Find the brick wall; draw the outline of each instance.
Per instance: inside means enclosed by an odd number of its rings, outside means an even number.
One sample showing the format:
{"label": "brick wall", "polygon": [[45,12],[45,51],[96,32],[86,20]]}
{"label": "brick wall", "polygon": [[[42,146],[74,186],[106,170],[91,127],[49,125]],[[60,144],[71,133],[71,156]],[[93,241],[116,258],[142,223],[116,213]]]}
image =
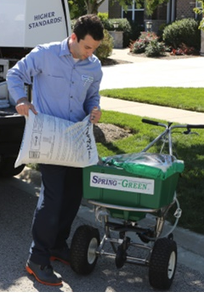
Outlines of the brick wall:
{"label": "brick wall", "polygon": [[177,0],[176,11],[176,19],[189,18],[194,18],[195,16],[194,11],[193,13],[193,8],[196,6],[196,2],[192,0]]}
{"label": "brick wall", "polygon": [[[196,5],[196,1],[194,0],[176,0],[176,19],[189,18],[194,18],[195,16],[193,9]],[[165,20],[166,18],[166,13],[167,7],[166,3],[163,4],[158,6],[157,10],[154,13],[152,17],[153,20]],[[118,2],[116,2],[112,5],[110,4],[110,0],[109,2],[109,18],[120,18],[121,16],[121,7]]]}
{"label": "brick wall", "polygon": [[112,6],[112,3],[111,5],[109,0],[109,18],[121,18],[121,7],[118,2],[115,2]]}
{"label": "brick wall", "polygon": [[154,12],[152,16],[152,19],[155,20],[166,20],[167,14],[167,4],[165,3],[163,4],[158,6],[156,10]]}

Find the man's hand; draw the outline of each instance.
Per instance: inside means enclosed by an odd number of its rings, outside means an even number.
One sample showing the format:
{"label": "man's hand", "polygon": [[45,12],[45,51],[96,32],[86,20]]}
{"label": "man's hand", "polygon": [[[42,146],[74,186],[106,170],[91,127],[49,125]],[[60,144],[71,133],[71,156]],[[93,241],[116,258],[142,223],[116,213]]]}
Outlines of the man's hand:
{"label": "man's hand", "polygon": [[100,120],[102,112],[97,108],[99,107],[94,107],[92,111],[91,110],[90,119],[91,123],[95,124]]}
{"label": "man's hand", "polygon": [[15,107],[17,112],[21,115],[26,116],[28,116],[29,112],[29,108],[34,114],[37,114],[37,111],[36,111],[34,106],[26,99],[28,98],[22,98],[18,100],[17,103],[16,107]]}

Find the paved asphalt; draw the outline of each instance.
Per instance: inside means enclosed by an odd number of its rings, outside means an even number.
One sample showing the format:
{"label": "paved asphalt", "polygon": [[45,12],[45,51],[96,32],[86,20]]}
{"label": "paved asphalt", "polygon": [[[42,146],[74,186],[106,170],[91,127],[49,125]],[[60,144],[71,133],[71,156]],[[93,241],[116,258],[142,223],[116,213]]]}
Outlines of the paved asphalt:
{"label": "paved asphalt", "polygon": [[103,69],[104,74],[101,86],[101,89],[123,88],[128,87],[162,86],[177,87],[204,87],[203,77],[204,61],[204,56],[198,56],[191,58],[182,58],[169,60],[167,59],[149,58],[137,56],[133,56],[129,54],[129,49],[116,50],[115,48],[110,58],[121,60],[128,63],[124,63],[113,66],[104,66]]}
{"label": "paved asphalt", "polygon": [[[115,267],[114,259],[107,257],[100,257],[94,270],[90,276],[78,276],[72,271],[70,267],[57,262],[54,263],[54,267],[63,277],[64,282],[62,287],[54,287],[44,286],[35,281],[33,277],[28,276],[24,268],[31,240],[31,235],[30,230],[33,213],[35,208],[40,187],[40,181],[39,174],[27,168],[18,176],[10,179],[0,180],[0,195],[1,214],[0,221],[1,241],[0,292],[98,292],[151,292],[153,295],[156,291],[150,287],[148,280],[148,268],[134,265],[126,264],[119,270]],[[203,236],[181,229],[177,227],[174,232],[174,238],[177,243],[178,249],[178,261],[177,268],[173,283],[169,292],[204,292],[204,241]],[[173,85],[173,69],[176,66],[174,74],[179,72],[181,66],[185,67],[184,73],[186,76],[182,78],[183,84],[189,84],[192,80],[194,85],[201,85],[202,77],[200,71],[204,62],[202,57],[196,58],[181,59],[177,67],[175,61],[161,62],[156,59],[157,63],[150,61],[149,67],[147,61],[133,61],[139,63],[130,63],[104,68],[104,78],[102,84],[102,88],[115,88],[119,86],[123,88],[122,78],[129,76],[133,77],[132,72],[139,81],[141,77],[150,83],[153,76],[157,77],[158,69],[163,64],[163,71],[167,71]],[[94,214],[92,210],[83,205],[80,210],[75,220],[72,233],[74,232],[77,226],[85,224],[95,225],[99,228],[101,235],[103,235],[103,226],[95,220]],[[124,60],[128,60],[126,50],[114,50],[113,54],[117,53],[118,57],[122,54]],[[138,75],[138,64],[144,64],[146,70]],[[187,68],[187,61],[189,64],[189,72],[194,71],[190,81]],[[163,77],[164,73],[159,76],[160,85]],[[167,63],[170,67],[169,71],[165,70]],[[197,70],[194,69],[195,62]],[[151,74],[147,71],[151,69]],[[186,77],[189,77],[188,83]],[[192,61],[200,61],[199,63]],[[174,84],[176,80],[174,77]]]}
{"label": "paved asphalt", "polygon": [[[18,292],[96,292],[100,293],[107,292],[129,292],[130,294],[136,292],[151,292],[152,294],[159,293],[150,287],[148,279],[148,268],[130,264],[125,264],[121,269],[117,269],[113,258],[100,256],[93,272],[87,276],[80,276],[74,273],[69,266],[57,262],[53,262],[54,269],[63,276],[63,286],[57,287],[45,286],[35,281],[33,277],[28,275],[25,269],[25,264],[31,241],[31,234],[30,229],[34,210],[37,202],[37,198],[40,188],[40,182],[39,173],[26,168],[19,176],[9,179],[1,180],[0,187],[0,204],[1,208],[0,227],[1,234],[0,275],[0,289],[1,295],[5,292],[13,293]],[[185,235],[182,230],[174,235],[178,248],[178,260],[176,272],[172,286],[168,292],[204,292],[204,272],[203,268],[204,258],[194,253],[194,244],[191,251],[182,246],[182,239]],[[103,226],[95,220],[93,211],[85,206],[81,206],[80,210],[74,222],[72,234],[79,225],[89,224],[98,228],[102,237],[103,235]],[[197,245],[203,246],[202,240],[191,233],[187,235],[189,243],[197,241]]]}

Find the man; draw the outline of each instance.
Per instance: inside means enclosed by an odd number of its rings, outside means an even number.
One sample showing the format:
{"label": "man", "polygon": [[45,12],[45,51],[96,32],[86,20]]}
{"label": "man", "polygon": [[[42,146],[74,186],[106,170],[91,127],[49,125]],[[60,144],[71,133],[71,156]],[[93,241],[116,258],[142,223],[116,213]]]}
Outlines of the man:
{"label": "man", "polygon": [[[16,109],[19,114],[28,116],[31,109],[36,115],[38,112],[66,119],[75,122],[83,120],[86,115],[90,114],[90,122],[97,123],[101,117],[101,113],[99,103],[99,87],[102,77],[101,65],[99,60],[93,53],[97,48],[103,38],[103,27],[98,17],[94,15],[86,15],[79,18],[74,26],[73,33],[65,41],[41,45],[37,46],[24,58],[19,61],[13,68],[8,71],[7,80],[9,91],[16,102]],[[82,169],[80,168],[41,164],[40,169],[42,177],[42,182],[40,195],[33,219],[32,230],[33,241],[26,267],[27,272],[33,275],[40,282],[47,285],[62,285],[62,277],[54,271],[49,260],[59,260],[65,263],[69,263],[69,248],[66,241],[69,236],[72,223],[76,215],[80,205],[82,196]],[[31,83],[33,77],[33,101],[31,104],[27,99],[24,90],[24,83],[32,84]]]}

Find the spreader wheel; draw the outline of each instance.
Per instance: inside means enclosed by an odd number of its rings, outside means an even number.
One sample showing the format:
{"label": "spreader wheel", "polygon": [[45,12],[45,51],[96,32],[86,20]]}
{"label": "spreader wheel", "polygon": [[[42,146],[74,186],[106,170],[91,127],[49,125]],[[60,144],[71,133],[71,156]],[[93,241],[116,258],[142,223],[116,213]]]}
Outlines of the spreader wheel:
{"label": "spreader wheel", "polygon": [[177,262],[177,247],[176,242],[170,239],[166,238],[161,238],[156,241],[154,245],[152,253],[150,258],[149,271],[149,279],[150,285],[154,288],[165,290],[169,289],[172,283],[175,273]]}
{"label": "spreader wheel", "polygon": [[96,252],[100,242],[100,237],[98,229],[92,227],[88,225],[85,225],[78,227],[73,237],[71,245],[70,259],[71,259],[70,263],[71,267],[76,273],[85,275],[91,273],[96,265],[97,259],[98,258]]}

